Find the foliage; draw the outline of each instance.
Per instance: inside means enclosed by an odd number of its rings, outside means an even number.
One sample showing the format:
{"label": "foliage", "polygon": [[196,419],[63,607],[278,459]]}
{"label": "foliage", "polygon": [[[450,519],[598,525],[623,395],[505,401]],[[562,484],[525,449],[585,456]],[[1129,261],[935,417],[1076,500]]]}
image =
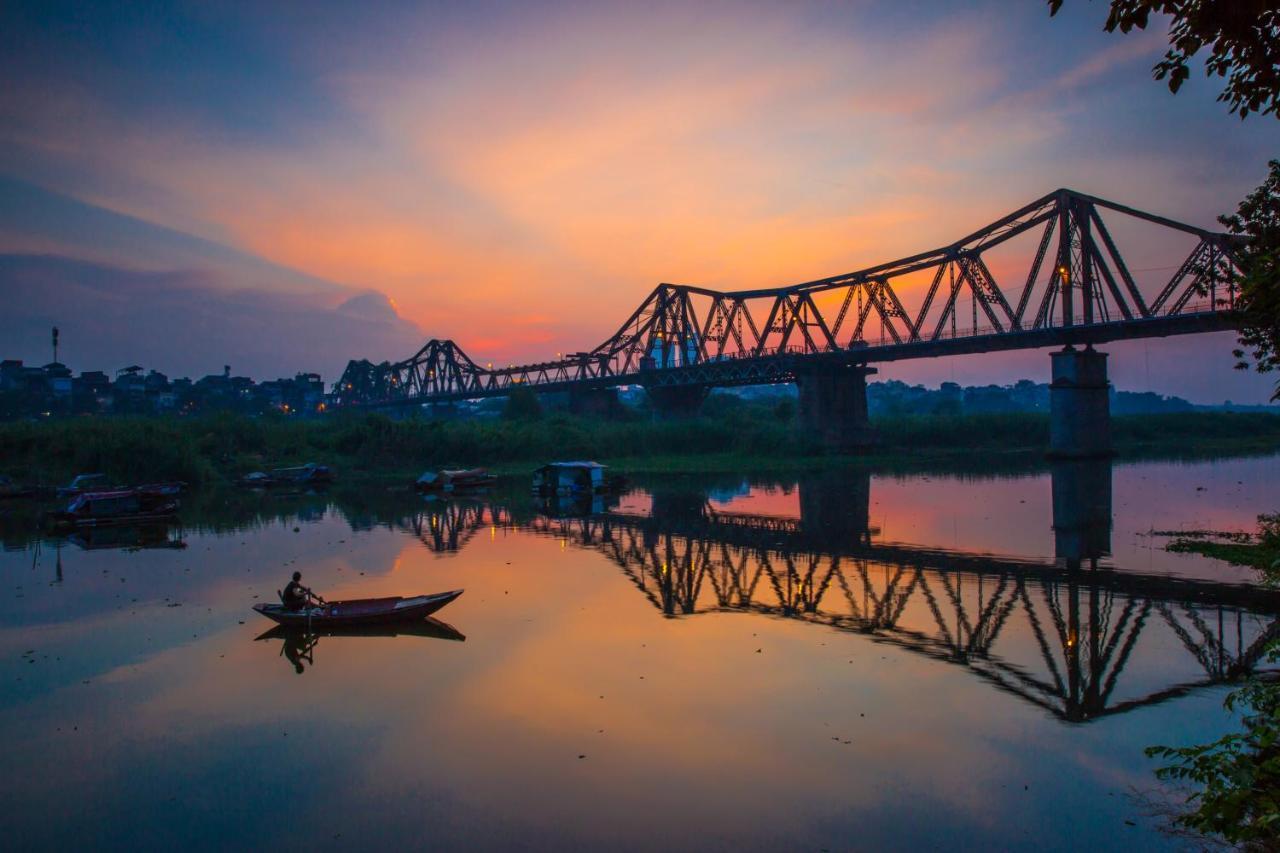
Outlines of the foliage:
{"label": "foliage", "polygon": [[[1280,366],[1280,159],[1269,162],[1269,174],[1265,182],[1240,203],[1236,214],[1220,217],[1220,221],[1231,233],[1245,238],[1239,252],[1238,263],[1241,269],[1237,305],[1242,317],[1241,345],[1249,349],[1257,372],[1271,372]],[[1244,350],[1236,350],[1237,368],[1247,368]],[[1280,399],[1279,385],[1272,399]]]}
{"label": "foliage", "polygon": [[[1273,0],[1111,0],[1105,30],[1125,33],[1146,28],[1153,13],[1170,16],[1170,49],[1153,70],[1157,80],[1167,79],[1170,90],[1176,93],[1189,75],[1188,61],[1206,46],[1210,49],[1205,71],[1228,80],[1218,98],[1243,119],[1251,113],[1280,115],[1280,5]],[[1257,371],[1270,372],[1280,365],[1280,161],[1271,161],[1269,178],[1239,205],[1237,214],[1219,218],[1232,234],[1244,237],[1236,259],[1241,272],[1238,306],[1242,317],[1240,344],[1250,351]],[[1065,0],[1048,0],[1051,17],[1060,10]],[[1235,352],[1239,367],[1246,367],[1243,348]],[[1271,399],[1280,399],[1280,383]]]}
{"label": "foliage", "polygon": [[1258,515],[1259,532],[1255,534],[1244,532],[1224,532],[1208,530],[1190,531],[1152,531],[1156,535],[1167,535],[1175,537],[1165,548],[1170,552],[1196,553],[1236,565],[1251,567],[1275,576],[1272,580],[1280,580],[1280,514]]}
{"label": "foliage", "polygon": [[[416,475],[428,468],[461,465],[510,466],[558,457],[592,457],[604,460],[662,460],[662,465],[697,467],[692,457],[716,457],[718,466],[735,457],[747,469],[763,461],[825,459],[826,451],[773,401],[718,400],[714,394],[701,416],[684,420],[610,420],[550,411],[538,419],[399,420],[380,415],[335,415],[311,420],[282,416],[249,417],[230,413],[197,417],[91,417],[0,423],[0,471],[27,482],[59,483],[78,472],[101,471],[124,483],[179,478],[195,484],[228,479],[252,471],[313,461],[334,466],[344,480],[355,474]],[[1011,452],[1040,455],[1048,442],[1048,417],[1033,413],[989,413],[964,416],[916,415],[873,420],[880,443],[872,452],[882,460],[984,455],[986,465]],[[1280,417],[1263,413],[1190,412],[1113,418],[1116,446],[1132,451],[1183,454],[1191,434],[1199,451],[1267,450],[1280,444]]]}
{"label": "foliage", "polygon": [[[1211,55],[1205,60],[1206,74],[1227,79],[1218,100],[1227,103],[1230,111],[1244,118],[1251,113],[1280,115],[1280,9],[1273,0],[1111,0],[1105,31],[1128,33],[1135,29],[1145,30],[1153,13],[1167,15],[1171,18],[1169,33],[1170,48],[1163,59],[1153,67],[1153,78],[1167,81],[1170,91],[1176,93],[1190,76],[1189,61],[1203,48],[1208,47]],[[1057,15],[1065,0],[1048,0],[1051,15]]]}
{"label": "foliage", "polygon": [[508,420],[523,421],[531,421],[539,419],[543,414],[542,407],[537,394],[533,389],[526,387],[515,387],[507,397],[503,412],[503,417]]}
{"label": "foliage", "polygon": [[173,478],[199,484],[214,475],[214,467],[200,445],[199,434],[188,425],[170,419],[145,418],[87,419],[40,421],[0,424],[0,459],[10,467],[20,467],[28,471],[56,469],[62,474],[73,472],[105,472],[117,478],[134,482]]}
{"label": "foliage", "polygon": [[[1223,703],[1228,712],[1244,711],[1243,730],[1229,733],[1208,744],[1185,747],[1153,746],[1146,750],[1147,755],[1173,762],[1157,770],[1158,778],[1197,785],[1198,789],[1186,799],[1194,808],[1174,819],[1181,825],[1196,832],[1218,835],[1233,844],[1265,845],[1269,849],[1280,843],[1280,682],[1255,677],[1227,695]],[[1280,582],[1280,513],[1258,516],[1259,531],[1245,543],[1237,536],[1207,532],[1175,542],[1170,548],[1182,543],[1201,547],[1183,548],[1256,566],[1262,570],[1264,582],[1273,586]],[[1268,651],[1269,662],[1280,661],[1280,644],[1273,640]],[[1205,541],[1216,538],[1230,538],[1228,543]]]}
{"label": "foliage", "polygon": [[[1166,780],[1195,783],[1201,788],[1188,797],[1188,803],[1196,805],[1194,810],[1176,817],[1178,823],[1197,832],[1219,835],[1232,844],[1259,843],[1273,845],[1280,840],[1280,684],[1256,678],[1226,696],[1224,706],[1230,712],[1246,708],[1243,731],[1229,733],[1209,744],[1186,747],[1153,746],[1146,750],[1147,755],[1174,762],[1157,770],[1157,776]],[[1272,662],[1280,658],[1280,654],[1274,648],[1268,657]]]}

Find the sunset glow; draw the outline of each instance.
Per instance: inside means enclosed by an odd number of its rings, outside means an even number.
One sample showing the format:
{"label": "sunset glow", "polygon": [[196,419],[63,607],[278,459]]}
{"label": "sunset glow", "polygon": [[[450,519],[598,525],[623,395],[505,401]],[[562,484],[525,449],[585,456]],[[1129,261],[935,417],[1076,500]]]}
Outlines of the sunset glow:
{"label": "sunset glow", "polygon": [[[453,338],[477,361],[526,362],[592,347],[662,280],[731,290],[782,284],[838,273],[946,243],[1057,187],[1065,185],[1208,227],[1252,186],[1277,137],[1271,126],[1230,127],[1200,79],[1176,99],[1154,90],[1145,70],[1162,51],[1163,33],[1108,37],[1086,3],[1051,23],[1037,3],[965,11],[947,4],[777,5],[626,5],[385,9],[369,16],[322,4],[254,11],[194,6],[153,14],[59,17],[50,5],[8,12],[0,110],[0,177],[19,184],[25,197],[0,206],[0,250],[10,255],[70,258],[106,267],[129,288],[146,273],[168,275],[189,301],[229,292],[300,317],[297,332],[282,321],[279,351],[248,352],[245,370],[317,369],[333,380],[347,358],[404,358],[428,337]],[[320,352],[282,345],[290,335],[314,339],[303,314],[330,312],[350,297],[371,291],[385,296],[385,317],[364,312]],[[1196,392],[1261,398],[1266,385],[1230,373],[1226,356],[1192,377]],[[130,360],[119,340],[88,341],[91,319],[65,316],[70,352],[87,359]],[[2,329],[28,351],[42,345],[47,305],[31,304]],[[195,336],[171,369],[195,371],[227,359],[216,338]],[[964,367],[974,380],[1027,372],[1007,355]],[[954,368],[917,364],[899,376],[936,382]],[[30,281],[13,271],[0,276],[0,293],[28,294]],[[1180,342],[1181,351],[1224,352],[1223,339]],[[78,209],[52,226],[32,208]]]}

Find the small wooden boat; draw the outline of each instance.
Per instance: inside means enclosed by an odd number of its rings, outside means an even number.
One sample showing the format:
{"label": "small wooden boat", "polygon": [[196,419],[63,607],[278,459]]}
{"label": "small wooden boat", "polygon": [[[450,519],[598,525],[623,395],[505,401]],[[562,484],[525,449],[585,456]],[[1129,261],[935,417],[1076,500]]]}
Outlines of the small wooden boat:
{"label": "small wooden boat", "polygon": [[74,497],[89,492],[105,492],[123,489],[122,486],[112,484],[106,474],[99,473],[79,474],[66,486],[57,488],[56,497]]}
{"label": "small wooden boat", "polygon": [[169,481],[144,484],[132,487],[141,494],[160,496],[173,496],[181,494],[187,489],[187,483],[184,481]]}
{"label": "small wooden boat", "polygon": [[301,466],[286,468],[274,469],[268,474],[276,484],[304,485],[326,485],[332,483],[335,479],[334,473],[328,466],[310,463]]}
{"label": "small wooden boat", "polygon": [[175,516],[179,507],[179,501],[166,494],[140,491],[136,489],[124,489],[115,491],[85,492],[72,499],[65,509],[46,513],[46,519],[52,526],[87,526],[126,525],[169,520]]}
{"label": "small wooden boat", "polygon": [[259,603],[252,606],[255,611],[282,625],[309,627],[313,630],[339,627],[382,624],[420,620],[439,610],[460,596],[464,590],[454,590],[442,593],[409,597],[395,597],[328,602],[295,610],[288,609],[282,604]]}
{"label": "small wooden boat", "polygon": [[495,484],[498,478],[483,468],[449,469],[425,472],[415,483],[416,490],[422,492],[458,492],[482,489]]}
{"label": "small wooden boat", "polygon": [[306,465],[295,467],[274,469],[269,472],[253,472],[243,476],[237,481],[240,486],[251,488],[273,488],[282,486],[295,487],[307,487],[326,486],[335,481],[335,475],[328,466],[308,463]]}

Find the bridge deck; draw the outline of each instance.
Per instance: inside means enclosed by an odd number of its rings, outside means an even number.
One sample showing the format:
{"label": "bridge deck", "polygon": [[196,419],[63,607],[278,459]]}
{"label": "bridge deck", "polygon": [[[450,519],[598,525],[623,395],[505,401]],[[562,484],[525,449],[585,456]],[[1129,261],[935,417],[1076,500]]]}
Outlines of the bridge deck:
{"label": "bridge deck", "polygon": [[979,334],[895,343],[889,342],[829,351],[807,352],[800,348],[754,356],[730,357],[684,366],[562,380],[530,381],[367,402],[361,405],[377,408],[419,405],[506,396],[515,387],[531,387],[542,393],[551,393],[611,388],[627,385],[662,387],[707,385],[721,387],[794,382],[796,367],[824,362],[868,364],[926,358],[1077,345],[1100,345],[1116,341],[1237,330],[1239,322],[1232,312],[1204,311],[1192,313],[1068,327]]}

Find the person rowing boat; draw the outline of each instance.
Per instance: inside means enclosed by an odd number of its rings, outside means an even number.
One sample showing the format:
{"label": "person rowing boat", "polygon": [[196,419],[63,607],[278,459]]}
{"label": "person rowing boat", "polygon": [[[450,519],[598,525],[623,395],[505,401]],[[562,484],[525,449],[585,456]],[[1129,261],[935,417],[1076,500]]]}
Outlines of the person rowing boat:
{"label": "person rowing boat", "polygon": [[378,598],[326,601],[302,586],[300,573],[296,573],[287,591],[280,592],[281,604],[258,603],[252,606],[255,611],[283,625],[305,627],[309,632],[313,627],[329,629],[355,626],[417,621],[429,616],[459,597],[463,591],[456,590],[428,595],[420,595],[408,597],[394,596]]}
{"label": "person rowing boat", "polygon": [[299,611],[311,604],[324,604],[324,599],[308,588],[301,585],[301,571],[295,571],[290,582],[286,586],[281,595],[282,602],[287,610],[294,611]]}

